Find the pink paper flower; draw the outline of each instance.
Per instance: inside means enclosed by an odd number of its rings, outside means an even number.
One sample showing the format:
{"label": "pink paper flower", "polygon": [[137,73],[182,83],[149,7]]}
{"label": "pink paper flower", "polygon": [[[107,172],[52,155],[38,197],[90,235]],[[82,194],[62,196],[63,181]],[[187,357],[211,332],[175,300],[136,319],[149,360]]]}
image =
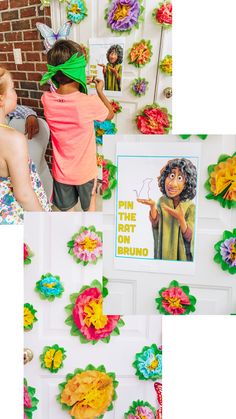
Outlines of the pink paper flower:
{"label": "pink paper flower", "polygon": [[24,260],[26,260],[29,254],[28,247],[24,242]]}
{"label": "pink paper flower", "polygon": [[162,293],[163,300],[162,305],[167,312],[171,314],[183,314],[186,310],[187,309],[183,306],[190,305],[190,301],[188,297],[183,291],[182,289],[177,287],[172,287],[174,288],[170,288],[163,292]]}
{"label": "pink paper flower", "polygon": [[84,335],[86,339],[91,340],[97,340],[105,338],[111,335],[112,331],[116,328],[120,317],[119,315],[110,316],[103,315],[102,308],[102,295],[101,291],[97,288],[91,288],[87,289],[79,295],[75,303],[72,313],[73,320],[80,332]]}
{"label": "pink paper flower", "polygon": [[77,234],[73,236],[71,241],[66,244],[69,248],[69,253],[73,256],[77,263],[81,263],[84,265],[91,263],[95,264],[99,258],[101,258],[103,253],[102,246],[102,233],[96,230],[94,226],[86,227],[82,226]]}
{"label": "pink paper flower", "polygon": [[28,390],[26,386],[24,386],[24,407],[29,408],[33,407],[32,406],[32,402],[28,392]]}

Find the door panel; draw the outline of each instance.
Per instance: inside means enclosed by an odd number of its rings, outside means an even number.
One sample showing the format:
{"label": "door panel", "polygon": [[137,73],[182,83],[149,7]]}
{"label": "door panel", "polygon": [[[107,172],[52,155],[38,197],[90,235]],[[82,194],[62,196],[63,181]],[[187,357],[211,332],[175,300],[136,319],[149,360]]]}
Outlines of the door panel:
{"label": "door panel", "polygon": [[[115,192],[109,201],[104,201],[103,207],[104,217],[104,275],[110,279],[110,296],[105,302],[104,311],[111,314],[113,310],[129,314],[152,314],[156,313],[155,299],[159,290],[174,280],[190,285],[192,292],[198,299],[196,314],[229,314],[236,311],[236,281],[235,276],[221,270],[220,266],[213,261],[214,253],[214,244],[220,240],[224,229],[232,230],[236,224],[236,211],[222,208],[219,202],[205,199],[206,191],[204,185],[207,178],[207,167],[217,162],[219,156],[224,153],[233,154],[236,148],[236,136],[210,136],[204,142],[196,137],[191,138],[191,142],[198,142],[202,144],[202,153],[200,164],[200,177],[198,221],[198,240],[196,248],[196,271],[194,275],[177,275],[115,270],[113,258],[114,253],[115,209]],[[104,157],[116,162],[116,141],[128,141],[126,136],[121,136],[112,140],[108,136],[104,142]],[[140,141],[151,142],[159,141],[167,143],[174,141],[183,142],[179,137],[171,136],[131,136],[128,140],[137,142],[137,148]],[[127,292],[130,299],[127,304]]]}
{"label": "door panel", "polygon": [[[156,398],[152,382],[144,382],[137,379],[132,364],[136,353],[142,350],[145,345],[149,345],[155,342],[161,346],[161,316],[125,316],[124,320],[126,324],[121,330],[121,335],[117,337],[113,336],[109,344],[99,343],[94,346],[87,344],[82,346],[78,337],[70,336],[70,327],[64,323],[67,316],[64,307],[70,303],[69,298],[70,294],[79,290],[84,283],[89,284],[94,278],[101,279],[102,271],[102,262],[98,262],[95,266],[82,267],[74,262],[71,256],[67,254],[66,243],[81,225],[94,225],[101,230],[101,214],[72,214],[68,215],[60,213],[56,214],[43,214],[27,213],[25,217],[25,241],[31,248],[35,255],[32,259],[31,265],[25,266],[25,302],[31,303],[37,310],[38,321],[34,324],[33,330],[25,333],[25,347],[30,348],[34,354],[33,360],[25,366],[25,375],[29,385],[35,387],[37,396],[40,401],[38,409],[33,415],[34,419],[64,419],[69,418],[68,413],[62,410],[55,398],[58,393],[58,384],[64,381],[67,374],[73,372],[77,367],[85,368],[90,362],[96,366],[104,364],[108,371],[114,371],[117,375],[120,384],[118,388],[118,399],[115,403],[115,409],[104,416],[108,419],[121,419],[133,400],[141,399],[146,400],[156,407]],[[60,276],[65,288],[62,298],[55,299],[52,303],[41,299],[34,290],[35,284],[42,274],[49,271]],[[64,362],[64,367],[55,374],[52,374],[46,370],[41,369],[39,357],[44,347],[56,343],[65,348],[68,356]],[[126,298],[126,304],[129,304],[129,294]]]}

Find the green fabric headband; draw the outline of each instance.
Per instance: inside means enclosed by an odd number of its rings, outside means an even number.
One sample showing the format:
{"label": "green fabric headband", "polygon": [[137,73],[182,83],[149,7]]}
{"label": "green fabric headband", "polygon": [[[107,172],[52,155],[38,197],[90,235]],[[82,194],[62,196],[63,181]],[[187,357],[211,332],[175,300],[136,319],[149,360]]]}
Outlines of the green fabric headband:
{"label": "green fabric headband", "polygon": [[[47,63],[48,72],[44,74],[40,82],[40,86],[44,84],[55,76],[58,71],[60,71],[68,77],[77,82],[81,85],[84,93],[87,93],[86,76],[85,68],[86,66],[86,61],[84,55],[78,56],[76,52],[71,58],[64,63],[56,66],[53,66]],[[57,84],[53,79],[53,83],[58,87],[58,82]]]}

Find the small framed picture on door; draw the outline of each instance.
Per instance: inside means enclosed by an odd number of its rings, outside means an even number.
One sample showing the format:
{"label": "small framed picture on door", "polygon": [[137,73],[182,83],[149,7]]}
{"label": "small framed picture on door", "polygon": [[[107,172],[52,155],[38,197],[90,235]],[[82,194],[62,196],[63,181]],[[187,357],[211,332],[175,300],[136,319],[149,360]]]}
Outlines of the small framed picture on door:
{"label": "small framed picture on door", "polygon": [[116,269],[149,271],[166,273],[178,273],[189,274],[193,273],[196,259],[198,183],[200,151],[200,145],[168,143],[118,143],[116,148],[117,184],[115,212],[116,218],[115,233],[115,246],[114,253]]}
{"label": "small framed picture on door", "polygon": [[[121,96],[122,92],[123,84],[123,66],[125,50],[125,37],[113,37],[111,38],[96,38],[89,40],[89,49],[90,53],[89,68],[88,75],[93,78],[98,78],[104,80],[104,88],[106,96]],[[95,83],[90,83],[90,93],[95,90]]]}

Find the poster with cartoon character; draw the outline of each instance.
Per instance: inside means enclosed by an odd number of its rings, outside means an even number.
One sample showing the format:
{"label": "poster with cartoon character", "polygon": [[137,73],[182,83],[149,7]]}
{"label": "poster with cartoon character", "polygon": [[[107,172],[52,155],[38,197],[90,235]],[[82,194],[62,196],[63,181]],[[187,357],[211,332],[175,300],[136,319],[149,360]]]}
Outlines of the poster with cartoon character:
{"label": "poster with cartoon character", "polygon": [[[125,37],[113,37],[111,38],[95,38],[89,40],[89,54],[90,54],[88,75],[92,78],[98,78],[104,80],[104,91],[107,96],[121,96],[122,92],[123,63],[124,59],[125,47]],[[95,91],[95,84],[91,82],[90,87],[90,93]]]}
{"label": "poster with cartoon character", "polygon": [[189,274],[194,273],[194,267],[196,260],[196,241],[198,182],[200,151],[200,145],[170,143],[166,144],[160,143],[155,144],[117,143],[117,176],[118,184],[116,194],[116,205],[115,264],[117,269],[150,271],[166,273],[184,273]]}

